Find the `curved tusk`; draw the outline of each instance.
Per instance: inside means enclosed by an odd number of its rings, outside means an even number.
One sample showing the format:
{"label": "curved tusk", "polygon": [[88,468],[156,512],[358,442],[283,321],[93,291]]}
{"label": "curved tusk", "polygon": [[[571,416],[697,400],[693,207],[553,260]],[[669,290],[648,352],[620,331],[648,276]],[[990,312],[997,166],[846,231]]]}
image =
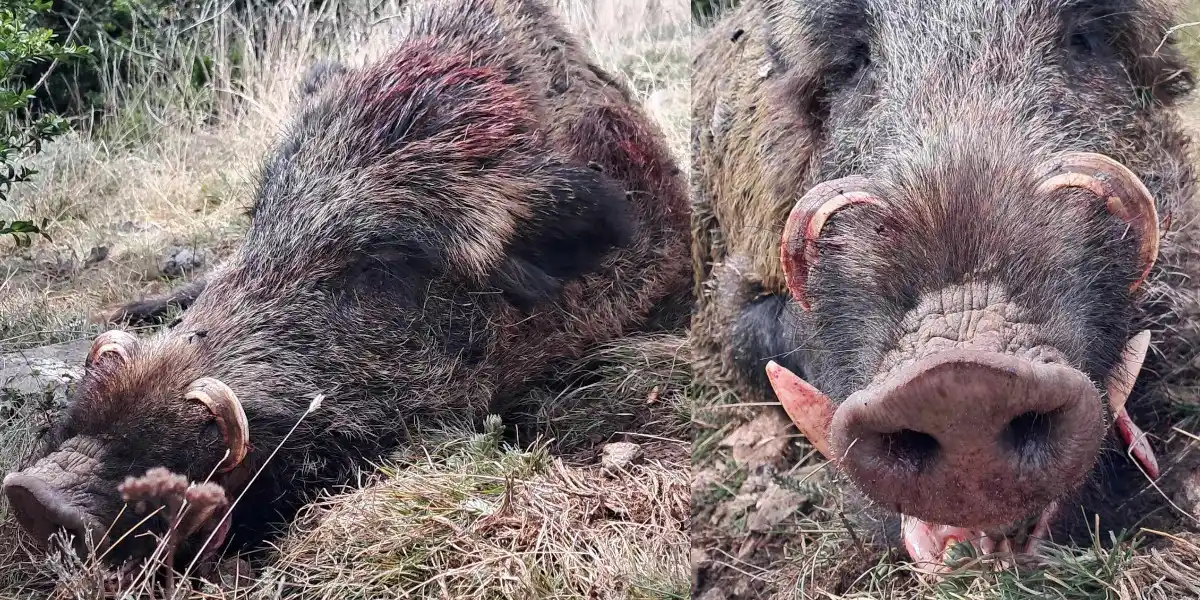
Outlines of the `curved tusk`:
{"label": "curved tusk", "polygon": [[138,339],[131,334],[122,330],[109,330],[96,337],[85,361],[85,367],[90,367],[107,354],[114,354],[122,361],[128,361],[130,350],[137,345]]}
{"label": "curved tusk", "polygon": [[216,419],[229,453],[218,469],[218,473],[226,473],[238,466],[246,457],[249,447],[249,433],[247,417],[242,406],[231,388],[215,378],[203,377],[193,382],[186,391],[184,399],[203,403]]}
{"label": "curved tusk", "polygon": [[1159,227],[1157,209],[1154,198],[1137,175],[1120,163],[1102,154],[1083,152],[1071,152],[1044,164],[1042,169],[1050,172],[1049,177],[1038,186],[1037,191],[1041,196],[1049,195],[1059,189],[1070,187],[1086,189],[1103,201],[1109,213],[1122,220],[1137,235],[1140,271],[1130,287],[1130,291],[1136,290],[1145,280],[1157,259],[1159,247]]}
{"label": "curved tusk", "polygon": [[835,180],[825,181],[813,187],[797,201],[789,215],[783,233],[780,252],[788,287],[793,297],[804,310],[810,310],[807,285],[810,272],[818,257],[816,243],[826,222],[838,211],[849,206],[862,203],[876,205],[883,204],[878,198],[861,190],[868,181],[862,176],[851,176]]}

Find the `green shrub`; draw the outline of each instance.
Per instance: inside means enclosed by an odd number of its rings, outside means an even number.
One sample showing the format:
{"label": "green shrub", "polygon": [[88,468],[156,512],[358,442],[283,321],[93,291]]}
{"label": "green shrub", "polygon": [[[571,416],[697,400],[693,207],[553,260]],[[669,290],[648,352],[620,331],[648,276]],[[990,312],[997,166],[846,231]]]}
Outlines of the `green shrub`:
{"label": "green shrub", "polygon": [[[54,31],[59,39],[92,48],[95,52],[85,60],[75,61],[69,68],[59,69],[50,75],[47,85],[40,89],[33,103],[34,110],[82,117],[99,116],[112,107],[105,104],[113,99],[104,86],[113,82],[134,79],[148,67],[177,68],[181,65],[158,64],[163,57],[157,51],[171,44],[172,36],[182,30],[193,30],[216,15],[245,13],[249,9],[268,9],[280,4],[282,0],[245,0],[182,2],[175,0],[52,0],[51,9],[43,15],[39,24]],[[208,84],[212,58],[199,57],[191,67],[194,92]],[[300,0],[294,4],[317,10],[329,0]],[[43,73],[31,72],[33,78],[41,77]]]}
{"label": "green shrub", "polygon": [[[50,9],[39,16],[38,25],[54,32],[59,40],[93,48],[98,51],[64,68],[57,69],[46,77],[46,85],[39,89],[31,107],[35,113],[46,112],[75,116],[86,116],[104,107],[105,69],[111,69],[122,76],[128,68],[128,62],[135,54],[130,51],[134,37],[153,37],[180,14],[180,6],[187,7],[192,5],[171,0],[51,0]],[[27,77],[38,78],[47,76],[44,68],[28,71]]]}
{"label": "green shrub", "polygon": [[[50,73],[65,60],[87,54],[87,48],[57,43],[53,31],[36,25],[38,18],[51,8],[46,0],[0,0],[0,116],[3,120],[4,133],[0,140],[0,202],[5,202],[13,185],[29,181],[37,172],[24,164],[25,160],[40,151],[43,143],[70,130],[68,121],[50,112],[31,116],[28,105],[47,78],[43,76],[32,84],[28,82],[30,71],[37,68],[43,73]],[[0,236],[12,236],[19,245],[29,245],[33,235],[45,235],[44,222],[40,225],[31,220],[15,220],[7,222],[0,221]]]}

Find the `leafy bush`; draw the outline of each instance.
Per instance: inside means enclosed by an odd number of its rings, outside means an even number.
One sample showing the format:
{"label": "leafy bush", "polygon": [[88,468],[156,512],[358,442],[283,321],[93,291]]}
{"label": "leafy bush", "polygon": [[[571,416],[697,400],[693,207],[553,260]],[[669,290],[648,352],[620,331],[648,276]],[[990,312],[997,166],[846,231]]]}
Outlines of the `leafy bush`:
{"label": "leafy bush", "polygon": [[[104,108],[106,75],[126,75],[131,61],[147,59],[134,48],[152,46],[143,40],[153,38],[184,16],[196,11],[196,5],[172,0],[51,0],[50,9],[39,17],[39,26],[52,30],[60,41],[84,45],[96,51],[86,59],[75,61],[67,68],[58,69],[47,77],[47,85],[39,89],[33,104],[34,110],[76,116],[88,116]],[[44,72],[30,71],[29,76],[42,77]]]}
{"label": "leafy bush", "polygon": [[[107,104],[112,98],[105,85],[135,79],[149,67],[176,69],[179,65],[161,64],[171,53],[160,53],[181,30],[192,30],[219,14],[237,14],[252,8],[265,8],[281,4],[281,0],[200,0],[196,2],[181,2],[177,0],[51,0],[51,9],[41,17],[40,25],[54,31],[60,40],[90,47],[96,52],[86,60],[75,61],[69,68],[59,69],[50,75],[47,85],[40,89],[34,102],[34,110],[83,117],[98,117],[114,107]],[[209,82],[212,57],[197,56],[191,66],[193,89],[200,89]],[[295,5],[317,9],[326,4],[328,0],[299,0]],[[41,77],[42,73],[30,72],[33,77]]]}
{"label": "leafy bush", "polygon": [[[47,0],[0,0],[0,117],[3,121],[4,133],[0,138],[0,202],[6,201],[13,185],[29,181],[37,172],[22,162],[40,151],[43,143],[69,130],[68,121],[52,113],[30,116],[29,105],[37,89],[46,82],[44,76],[31,85],[25,80],[31,67],[42,67],[42,72],[49,73],[61,62],[87,53],[87,48],[57,43],[53,31],[36,25],[36,20],[52,6]],[[43,227],[28,219],[6,222],[0,221],[0,235],[11,235],[19,245],[29,245],[32,235],[46,235]]]}

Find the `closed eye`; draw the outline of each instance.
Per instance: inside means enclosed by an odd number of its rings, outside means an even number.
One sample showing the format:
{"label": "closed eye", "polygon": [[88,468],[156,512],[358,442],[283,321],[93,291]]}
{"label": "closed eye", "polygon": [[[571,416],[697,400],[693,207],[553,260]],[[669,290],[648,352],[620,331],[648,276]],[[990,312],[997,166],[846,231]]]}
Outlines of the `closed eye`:
{"label": "closed eye", "polygon": [[1080,56],[1093,56],[1103,53],[1113,44],[1115,32],[1113,28],[1118,26],[1120,13],[1097,14],[1093,13],[1081,17],[1068,24],[1067,46],[1070,50]]}
{"label": "closed eye", "polygon": [[1069,39],[1069,46],[1073,51],[1084,54],[1090,55],[1094,53],[1097,47],[1093,39],[1093,34],[1082,32],[1074,32]]}

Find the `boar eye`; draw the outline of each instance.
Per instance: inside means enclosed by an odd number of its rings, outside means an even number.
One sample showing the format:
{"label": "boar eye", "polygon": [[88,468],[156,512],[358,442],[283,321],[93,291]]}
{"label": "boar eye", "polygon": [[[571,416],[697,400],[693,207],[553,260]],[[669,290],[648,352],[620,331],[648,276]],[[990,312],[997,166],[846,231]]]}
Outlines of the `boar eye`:
{"label": "boar eye", "polygon": [[854,45],[851,55],[852,59],[848,64],[848,77],[855,75],[869,67],[875,58],[871,45],[865,42]]}
{"label": "boar eye", "polygon": [[1086,55],[1090,55],[1094,53],[1096,48],[1092,34],[1085,32],[1074,32],[1069,39],[1069,47],[1075,52]]}
{"label": "boar eye", "polygon": [[1112,31],[1106,21],[1112,15],[1089,15],[1079,20],[1070,27],[1067,42],[1070,51],[1080,56],[1092,56],[1103,52],[1111,40]]}

